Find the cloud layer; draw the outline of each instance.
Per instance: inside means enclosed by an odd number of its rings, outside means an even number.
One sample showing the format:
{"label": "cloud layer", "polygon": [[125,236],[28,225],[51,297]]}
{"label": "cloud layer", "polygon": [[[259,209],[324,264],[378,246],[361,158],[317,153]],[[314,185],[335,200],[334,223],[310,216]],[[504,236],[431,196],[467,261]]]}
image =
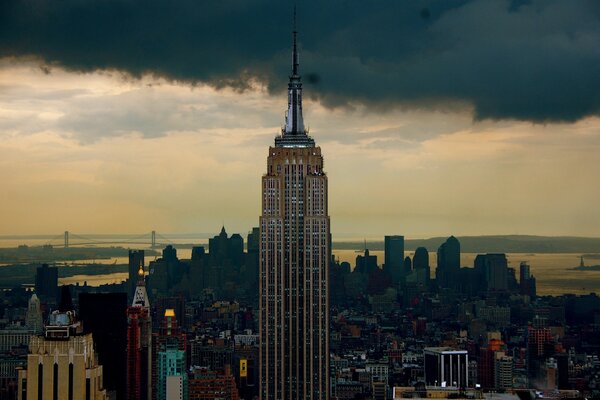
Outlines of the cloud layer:
{"label": "cloud layer", "polygon": [[[600,4],[591,0],[574,2],[543,0],[521,1],[384,1],[334,0],[323,3],[311,0],[299,3],[299,26],[302,46],[301,67],[311,95],[330,107],[363,104],[371,108],[444,109],[458,105],[472,109],[476,119],[516,119],[536,122],[573,121],[592,115],[600,115],[600,46]],[[290,58],[291,3],[269,0],[181,0],[176,2],[120,0],[61,0],[5,0],[0,3],[0,57],[36,57],[49,67],[58,66],[74,71],[119,70],[134,78],[150,74],[191,84],[206,83],[215,87],[229,86],[242,90],[257,81],[275,92],[284,89]]]}

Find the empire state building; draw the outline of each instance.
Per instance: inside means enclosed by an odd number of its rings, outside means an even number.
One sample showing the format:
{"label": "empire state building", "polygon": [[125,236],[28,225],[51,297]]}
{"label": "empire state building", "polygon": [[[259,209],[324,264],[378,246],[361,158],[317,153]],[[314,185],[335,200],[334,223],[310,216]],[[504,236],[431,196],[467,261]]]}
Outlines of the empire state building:
{"label": "empire state building", "polygon": [[260,379],[262,400],[287,399],[329,399],[329,307],[328,284],[330,225],[327,206],[328,200],[327,177],[323,170],[323,159],[320,149],[305,129],[302,113],[302,89],[295,32],[294,31],[292,66],[288,87],[288,105],[284,127],[269,150],[266,173],[262,179],[262,214],[260,218],[261,246],[260,251]]}

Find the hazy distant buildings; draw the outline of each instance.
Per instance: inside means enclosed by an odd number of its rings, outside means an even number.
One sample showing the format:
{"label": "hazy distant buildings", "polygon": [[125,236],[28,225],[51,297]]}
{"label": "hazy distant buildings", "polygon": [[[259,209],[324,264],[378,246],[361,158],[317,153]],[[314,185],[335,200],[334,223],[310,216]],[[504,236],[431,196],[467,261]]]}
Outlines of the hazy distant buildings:
{"label": "hazy distant buildings", "polygon": [[49,267],[48,264],[43,264],[42,266],[37,268],[35,280],[35,288],[38,298],[43,302],[55,303],[58,292],[58,267]]}
{"label": "hazy distant buildings", "polygon": [[480,276],[483,290],[492,291],[507,291],[508,287],[508,264],[505,254],[480,254],[475,257],[474,266],[476,271]]}
{"label": "hazy distant buildings", "polygon": [[327,176],[323,170],[323,158],[320,150],[305,129],[302,114],[302,84],[298,69],[298,56],[294,32],[293,67],[288,86],[288,107],[285,125],[280,136],[275,138],[275,145],[269,148],[266,173],[262,179],[262,214],[260,218],[261,245],[260,250],[260,379],[262,400],[283,399],[328,399],[329,381],[329,320],[328,269],[330,258]]}
{"label": "hazy distant buildings", "polygon": [[394,284],[398,283],[403,275],[404,259],[404,236],[396,235],[392,236],[385,236],[384,241],[384,269],[391,277]]}
{"label": "hazy distant buildings", "polygon": [[418,247],[415,251],[412,262],[414,272],[418,275],[417,281],[426,285],[428,285],[430,280],[430,274],[429,253],[425,247]]}
{"label": "hazy distant buildings", "polygon": [[519,289],[521,294],[530,296],[531,297],[536,297],[536,281],[535,277],[530,274],[530,268],[529,264],[525,262],[520,262],[519,277],[520,277],[519,284]]}
{"label": "hazy distant buildings", "polygon": [[436,280],[439,287],[456,289],[458,287],[460,280],[459,276],[460,272],[460,243],[454,236],[450,236],[438,249],[437,254],[437,259]]}

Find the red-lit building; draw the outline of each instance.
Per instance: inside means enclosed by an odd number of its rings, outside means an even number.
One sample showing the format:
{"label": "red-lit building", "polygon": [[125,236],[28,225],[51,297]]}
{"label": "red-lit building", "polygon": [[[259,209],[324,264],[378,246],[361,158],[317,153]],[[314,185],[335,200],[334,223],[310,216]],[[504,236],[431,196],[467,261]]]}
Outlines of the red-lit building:
{"label": "red-lit building", "polygon": [[203,367],[195,367],[193,373],[193,378],[189,380],[189,400],[206,400],[210,399],[239,400],[239,396],[234,377],[231,374],[229,366],[227,366],[222,374]]}
{"label": "red-lit building", "polygon": [[138,272],[138,282],[136,287],[132,304],[127,310],[127,320],[128,324],[127,333],[127,383],[126,388],[128,400],[149,400],[152,398],[151,381],[151,348],[151,342],[152,338],[150,308],[147,294],[145,286],[144,272],[141,266]]}

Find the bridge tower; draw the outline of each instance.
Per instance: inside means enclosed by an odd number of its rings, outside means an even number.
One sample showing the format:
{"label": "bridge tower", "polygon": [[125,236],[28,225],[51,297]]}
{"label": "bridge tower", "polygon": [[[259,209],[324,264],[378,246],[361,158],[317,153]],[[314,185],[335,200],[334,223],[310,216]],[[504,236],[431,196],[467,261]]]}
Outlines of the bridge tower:
{"label": "bridge tower", "polygon": [[156,232],[153,230],[151,233],[151,248],[155,248],[156,246]]}

